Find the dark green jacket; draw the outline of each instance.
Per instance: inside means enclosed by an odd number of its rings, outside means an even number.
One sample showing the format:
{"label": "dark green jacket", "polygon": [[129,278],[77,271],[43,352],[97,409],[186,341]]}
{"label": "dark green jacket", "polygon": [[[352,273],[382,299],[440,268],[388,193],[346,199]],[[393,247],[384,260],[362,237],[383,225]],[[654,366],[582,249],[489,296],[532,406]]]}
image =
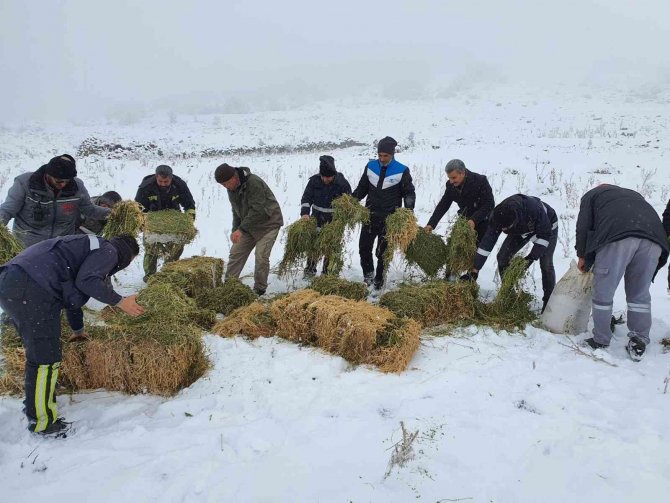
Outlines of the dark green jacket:
{"label": "dark green jacket", "polygon": [[233,232],[238,230],[249,234],[257,240],[272,230],[280,228],[283,224],[283,216],[279,205],[273,193],[266,183],[258,176],[251,174],[249,167],[235,168],[241,181],[237,189],[228,192],[233,214]]}

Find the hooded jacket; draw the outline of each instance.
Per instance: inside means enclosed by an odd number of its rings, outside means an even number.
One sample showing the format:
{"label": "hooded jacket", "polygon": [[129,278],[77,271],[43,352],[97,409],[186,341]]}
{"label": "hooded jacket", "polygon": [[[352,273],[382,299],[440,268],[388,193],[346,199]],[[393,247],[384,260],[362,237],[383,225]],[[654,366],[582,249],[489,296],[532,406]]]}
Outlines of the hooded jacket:
{"label": "hooded jacket", "polygon": [[394,159],[386,166],[382,166],[378,160],[370,160],[366,166],[363,174],[353,194],[359,201],[366,197],[366,207],[370,209],[372,216],[385,218],[403,205],[409,209],[414,209],[415,203],[415,190],[409,168]]}
{"label": "hooded jacket", "polygon": [[458,214],[469,220],[473,220],[476,226],[488,219],[488,216],[495,206],[494,198],[491,187],[486,176],[472,172],[466,169],[464,182],[457,187],[447,180],[445,192],[429,220],[428,223],[432,228],[436,228],[442,218],[449,209],[452,203],[456,202],[459,207]]}
{"label": "hooded jacket", "polygon": [[338,172],[333,181],[329,184],[325,184],[318,173],[310,178],[302,196],[301,203],[301,216],[306,215],[310,215],[310,211],[317,221],[317,225],[320,227],[332,220],[333,216],[332,201],[344,194],[352,194],[351,186],[342,173]]}
{"label": "hooded jacket", "polygon": [[5,201],[0,207],[0,217],[5,225],[14,218],[13,231],[17,238],[27,247],[44,240],[59,236],[75,234],[77,222],[81,214],[96,220],[104,220],[109,214],[110,210],[93,204],[83,183],[79,178],[73,178],[59,191],[46,184],[45,176],[46,164],[34,172],[22,174],[16,177]]}
{"label": "hooded jacket", "polygon": [[612,185],[605,184],[590,190],[582,197],[576,227],[576,251],[578,257],[585,259],[585,266],[587,270],[591,268],[594,262],[597,251],[607,244],[630,237],[635,237],[649,240],[658,244],[662,249],[657,271],[667,262],[669,248],[666,233],[662,223],[655,209],[646,201],[642,195],[632,190]]}
{"label": "hooded jacket", "polygon": [[257,240],[261,238],[270,231],[280,228],[283,224],[283,216],[279,205],[273,193],[266,183],[259,177],[251,173],[250,169],[246,167],[235,168],[241,184],[234,190],[227,192],[231,204],[233,216],[233,232],[239,230],[248,234]]}
{"label": "hooded jacket", "polygon": [[145,212],[166,210],[169,209],[180,210],[182,207],[184,211],[195,210],[195,203],[191,193],[185,181],[176,175],[172,175],[172,183],[165,190],[161,190],[156,181],[156,175],[152,174],[144,177],[138,188],[135,201],[142,205]]}

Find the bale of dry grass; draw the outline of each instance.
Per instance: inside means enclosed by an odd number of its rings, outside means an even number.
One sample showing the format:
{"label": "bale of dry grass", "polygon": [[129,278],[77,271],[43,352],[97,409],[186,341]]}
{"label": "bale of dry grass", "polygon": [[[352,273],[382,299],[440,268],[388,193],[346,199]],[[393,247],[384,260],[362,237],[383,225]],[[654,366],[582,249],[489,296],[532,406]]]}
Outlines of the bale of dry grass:
{"label": "bale of dry grass", "polygon": [[313,279],[311,283],[310,288],[318,292],[323,295],[335,295],[354,300],[363,300],[367,298],[367,288],[365,284],[361,282],[353,282],[329,275],[323,275]]}
{"label": "bale of dry grass", "polygon": [[327,274],[335,276],[339,275],[343,267],[344,262],[345,237],[347,226],[346,221],[334,220],[324,225],[319,231],[316,245],[318,252],[318,256],[326,258],[328,261]]}
{"label": "bale of dry grass", "polygon": [[188,214],[177,210],[160,210],[146,213],[146,220],[144,228],[144,238],[146,242],[150,244],[159,243],[178,243],[182,244],[191,243],[197,234],[192,217]]}
{"label": "bale of dry grass", "polygon": [[311,329],[313,321],[313,316],[308,308],[311,303],[321,296],[318,292],[310,289],[304,289],[292,293],[283,297],[276,299],[271,305],[270,310],[271,314],[277,325],[277,335],[292,342],[308,344],[314,342],[314,335]]}
{"label": "bale of dry grass", "polygon": [[416,238],[418,231],[417,220],[412,210],[405,208],[399,208],[386,218],[385,225],[386,231],[385,238],[388,245],[384,255],[385,274],[396,250],[404,254],[412,242]]}
{"label": "bale of dry grass", "polygon": [[223,337],[232,337],[240,335],[253,339],[261,337],[271,337],[277,330],[276,324],[273,318],[268,305],[259,302],[255,302],[250,305],[238,308],[231,313],[223,320],[216,323],[212,330],[215,333]]}
{"label": "bale of dry grass", "polygon": [[240,307],[246,306],[256,301],[258,297],[251,288],[244,284],[238,279],[230,278],[221,286],[201,291],[196,295],[195,300],[198,307],[227,315],[236,309]]}
{"label": "bale of dry grass", "polygon": [[283,257],[279,265],[277,274],[281,277],[286,277],[295,271],[298,267],[302,267],[307,260],[317,260],[319,256],[317,241],[317,224],[315,218],[303,219],[301,218],[287,227],[286,231],[286,242]]}
{"label": "bale of dry grass", "polygon": [[133,200],[125,200],[119,202],[113,207],[102,232],[103,237],[107,239],[125,234],[137,237],[144,227],[146,215],[143,211],[141,205]]}
{"label": "bale of dry grass", "polygon": [[416,321],[423,327],[445,324],[459,324],[474,319],[478,300],[478,288],[475,282],[465,282],[451,283],[444,281],[435,281],[424,284],[405,284],[396,289],[382,295],[379,302],[380,306],[387,308],[398,316],[410,318]]}
{"label": "bale of dry grass", "polygon": [[435,277],[438,273],[447,263],[447,246],[439,235],[427,231],[423,228],[419,227],[415,238],[408,247],[405,253],[405,258],[408,264],[417,266],[429,277]]}
{"label": "bale of dry grass", "polygon": [[190,297],[196,297],[198,293],[218,287],[223,284],[222,278],[224,270],[224,261],[220,258],[200,256],[183,259],[165,264],[162,270],[150,277],[148,284],[163,283],[172,285],[182,290]]}
{"label": "bale of dry grass", "polygon": [[477,246],[476,242],[477,238],[477,234],[475,230],[470,227],[465,218],[459,216],[454,223],[447,241],[446,259],[449,270],[455,274],[463,273],[471,270],[473,266]]}
{"label": "bale of dry grass", "polygon": [[0,225],[0,265],[4,264],[20,253],[24,248],[23,244],[14,236],[5,225]]}
{"label": "bale of dry grass", "polygon": [[421,326],[416,321],[395,316],[377,334],[377,345],[360,363],[373,365],[383,372],[401,372],[407,369],[409,363],[420,345]]}

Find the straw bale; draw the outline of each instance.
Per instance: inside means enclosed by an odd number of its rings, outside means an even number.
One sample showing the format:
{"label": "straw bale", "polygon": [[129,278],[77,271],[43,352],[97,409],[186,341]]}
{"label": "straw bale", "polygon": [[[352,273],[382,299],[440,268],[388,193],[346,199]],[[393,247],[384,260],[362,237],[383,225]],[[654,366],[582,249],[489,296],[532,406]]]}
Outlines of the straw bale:
{"label": "straw bale", "polygon": [[5,225],[0,225],[0,265],[6,263],[20,253],[24,248],[23,244],[14,236]]}
{"label": "straw bale", "polygon": [[202,291],[198,293],[195,299],[198,307],[227,315],[236,309],[240,307],[246,306],[257,300],[258,296],[254,293],[252,289],[235,278],[230,278],[221,286]]}
{"label": "straw bale", "polygon": [[459,216],[453,224],[447,243],[447,256],[446,258],[448,267],[451,272],[457,274],[471,270],[473,266],[477,245],[476,243],[477,235],[476,231],[469,226],[465,218]]}
{"label": "straw bale", "polygon": [[197,256],[189,258],[175,261],[165,264],[161,271],[150,277],[149,284],[157,282],[168,283],[172,284],[181,289],[190,297],[194,297],[200,292],[221,286],[223,283],[222,278],[224,270],[224,261],[220,258],[201,256]]}
{"label": "straw bale", "polygon": [[286,277],[298,267],[304,265],[305,261],[310,259],[314,260],[318,259],[317,234],[317,224],[315,218],[303,219],[301,218],[287,227],[286,232],[286,242],[284,250],[284,255],[279,265],[277,274],[281,277]]}
{"label": "straw bale", "polygon": [[191,215],[175,210],[169,210],[153,211],[146,213],[146,221],[144,229],[145,236],[145,240],[150,243],[159,242],[176,242],[184,244],[192,241],[197,234]]}
{"label": "straw bale", "polygon": [[416,321],[405,318],[394,317],[389,322],[378,334],[377,345],[367,356],[361,363],[373,365],[383,372],[401,372],[405,370],[420,345],[420,338],[421,326]]}
{"label": "straw bale", "polygon": [[447,246],[439,235],[427,231],[422,227],[418,227],[416,237],[409,245],[405,253],[405,258],[408,264],[418,266],[428,277],[432,277],[436,276],[440,269],[446,265],[447,261],[447,254],[448,250]]}
{"label": "straw bale", "polygon": [[114,205],[105,225],[102,234],[104,238],[108,239],[125,234],[135,237],[142,231],[145,221],[145,215],[140,204],[133,200],[124,200]]}
{"label": "straw bale", "polygon": [[271,305],[271,314],[277,325],[277,335],[288,340],[298,343],[313,343],[315,339],[312,328],[314,314],[308,309],[309,305],[321,296],[318,292],[310,289],[303,290],[299,290],[276,300]]}
{"label": "straw bale", "polygon": [[362,300],[366,299],[368,294],[366,285],[361,282],[355,282],[342,279],[335,276],[328,275],[324,275],[319,277],[314,278],[311,283],[310,288],[324,295],[337,295],[354,300]]}
{"label": "straw bale", "polygon": [[216,323],[212,330],[215,333],[223,337],[233,337],[237,335],[241,335],[253,339],[261,337],[271,337],[277,330],[275,322],[272,316],[268,305],[259,302],[255,302],[249,305],[239,308],[235,310],[223,320]]}

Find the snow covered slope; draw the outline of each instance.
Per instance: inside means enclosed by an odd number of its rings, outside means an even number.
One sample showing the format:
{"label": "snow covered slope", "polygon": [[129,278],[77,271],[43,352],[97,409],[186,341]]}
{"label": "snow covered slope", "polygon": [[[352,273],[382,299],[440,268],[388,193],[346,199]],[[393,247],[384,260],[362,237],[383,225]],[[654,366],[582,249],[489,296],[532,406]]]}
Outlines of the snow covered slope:
{"label": "snow covered slope", "polygon": [[[664,269],[652,287],[654,324],[647,356],[638,365],[625,357],[626,329],[620,326],[609,350],[594,353],[573,346],[585,337],[563,338],[532,327],[517,335],[470,327],[446,336],[438,330],[427,333],[407,373],[387,376],[366,368],[352,368],[344,360],[277,339],[249,341],[206,336],[214,367],[208,375],[172,399],[97,392],[60,397],[60,411],[78,431],[66,440],[35,439],[25,429],[20,400],[0,397],[0,501],[28,501],[48,494],[51,501],[360,501],[589,502],[666,501],[670,492],[670,393],[670,354],[663,354],[658,341],[670,335],[666,314],[670,308]],[[444,190],[446,161],[457,156],[471,169],[488,175],[498,201],[519,191],[538,196],[556,208],[561,224],[555,259],[559,278],[574,255],[574,228],[580,195],[599,182],[610,182],[641,191],[661,213],[670,195],[670,94],[585,90],[482,90],[426,102],[367,101],[328,103],[293,111],[238,115],[148,116],[129,123],[41,124],[7,125],[0,130],[0,195],[3,199],[15,175],[36,168],[57,153],[75,153],[85,139],[126,147],[101,156],[77,157],[80,174],[92,194],[114,189],[131,199],[140,180],[158,164],[169,163],[188,182],[198,205],[199,235],[184,256],[203,254],[228,257],[231,216],[225,190],[213,183],[213,169],[222,162],[248,166],[274,189],[288,222],[298,218],[301,193],[308,177],[318,170],[318,155],[329,152],[354,186],[368,158],[375,156],[372,141],[391,134],[404,148],[396,157],[411,168],[417,190],[417,214],[424,225]],[[401,420],[410,432],[419,431],[411,460],[388,471],[394,444],[401,440]],[[123,293],[141,288],[141,265],[138,261],[119,276]],[[361,280],[356,236],[352,236],[344,276]],[[479,278],[485,295],[496,290],[495,261],[490,259]],[[387,288],[402,280],[419,276],[395,259]],[[282,281],[271,276],[270,293],[303,287],[302,280]],[[347,139],[362,145],[347,148],[319,149],[319,142],[342,143]],[[626,308],[622,288],[615,298],[615,312]],[[540,293],[540,269],[534,265],[532,286]],[[272,264],[281,259],[282,245],[274,246]],[[448,229],[446,216],[437,232]],[[250,260],[243,274],[254,271]]]}

